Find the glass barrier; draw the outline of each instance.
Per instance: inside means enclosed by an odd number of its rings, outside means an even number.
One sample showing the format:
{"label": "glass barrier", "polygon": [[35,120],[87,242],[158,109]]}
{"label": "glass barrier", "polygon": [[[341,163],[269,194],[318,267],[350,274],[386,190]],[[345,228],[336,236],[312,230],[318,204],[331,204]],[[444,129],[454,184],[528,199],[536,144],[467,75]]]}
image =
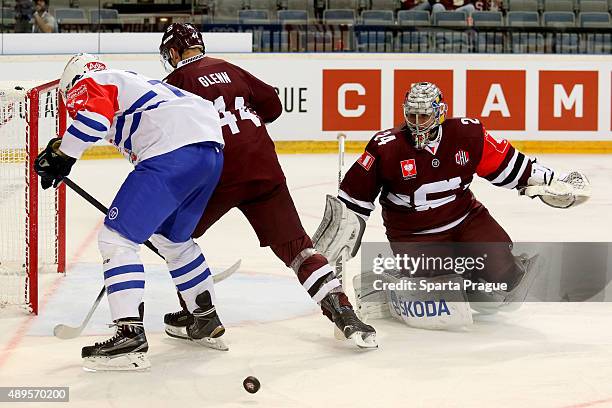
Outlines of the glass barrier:
{"label": "glass barrier", "polygon": [[[540,9],[529,11],[504,10],[502,1],[487,2],[488,10],[481,10],[484,4],[477,0],[463,0],[464,5],[454,10],[444,9],[456,7],[457,0],[435,0],[390,1],[386,10],[372,10],[371,0],[356,0],[353,9],[334,7],[343,3],[339,0],[174,0],[0,0],[2,6],[0,10],[0,54],[18,54],[19,40],[14,35],[22,33],[63,33],[81,34],[80,39],[90,45],[86,51],[98,51],[102,33],[160,33],[169,24],[175,22],[192,22],[204,32],[235,32],[252,33],[254,52],[414,52],[437,53],[535,53],[612,54],[611,1],[603,0],[598,12],[577,8],[571,11],[556,12]],[[44,40],[54,44],[73,37],[56,40],[49,37]]]}

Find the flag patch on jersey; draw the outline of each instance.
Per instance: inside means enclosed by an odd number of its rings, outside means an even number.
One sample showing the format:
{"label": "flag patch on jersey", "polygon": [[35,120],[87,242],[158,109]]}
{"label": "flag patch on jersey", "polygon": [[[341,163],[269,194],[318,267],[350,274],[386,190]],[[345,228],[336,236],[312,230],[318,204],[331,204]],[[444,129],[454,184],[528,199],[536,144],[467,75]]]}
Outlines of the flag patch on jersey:
{"label": "flag patch on jersey", "polygon": [[79,111],[83,109],[87,104],[89,97],[87,87],[84,83],[79,86],[69,91],[66,98],[66,107],[69,112],[74,115]]}
{"label": "flag patch on jersey", "polygon": [[375,160],[374,156],[373,156],[369,153],[366,150],[360,157],[357,161],[366,171],[369,171],[373,164]]}
{"label": "flag patch on jersey", "polygon": [[469,153],[463,150],[459,150],[455,155],[455,160],[458,165],[465,166],[469,161]]}
{"label": "flag patch on jersey", "polygon": [[404,160],[400,162],[401,167],[402,175],[405,178],[411,178],[416,176],[417,174],[415,159],[407,159],[409,160]]}
{"label": "flag patch on jersey", "polygon": [[502,139],[498,140],[493,137],[485,130],[485,134],[484,136],[485,142],[489,143],[491,145],[500,153],[505,153],[509,145],[508,141],[506,139]]}

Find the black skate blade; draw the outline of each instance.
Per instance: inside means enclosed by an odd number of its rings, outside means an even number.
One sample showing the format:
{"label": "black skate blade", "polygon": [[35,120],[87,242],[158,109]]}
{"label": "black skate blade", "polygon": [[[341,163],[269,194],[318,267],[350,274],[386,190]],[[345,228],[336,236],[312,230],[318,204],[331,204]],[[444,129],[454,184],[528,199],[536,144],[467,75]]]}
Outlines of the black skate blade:
{"label": "black skate blade", "polygon": [[229,348],[221,338],[216,338],[204,337],[206,338],[198,339],[192,339],[193,342],[200,345],[217,350],[222,351],[229,351]]}
{"label": "black skate blade", "polygon": [[378,348],[378,344],[376,340],[376,333],[369,333],[358,331],[354,332],[346,338],[345,334],[335,325],[334,333],[334,337],[338,340],[344,341],[347,340],[351,340],[358,348],[363,349],[374,349]]}
{"label": "black skate blade", "polygon": [[178,327],[166,325],[165,333],[169,336],[178,339],[193,342],[200,345],[213,349],[223,351],[229,351],[229,348],[222,339],[218,338],[213,338],[207,337],[200,339],[194,339],[188,336],[185,327]]}
{"label": "black skate blade", "polygon": [[165,331],[167,335],[173,338],[181,339],[186,340],[191,340],[189,336],[187,335],[185,327],[177,327],[169,325],[165,325]]}
{"label": "black skate blade", "polygon": [[109,371],[140,371],[145,370],[151,367],[151,363],[145,353],[129,353],[114,357],[103,356],[91,357],[87,357],[83,358],[83,369],[88,372]]}
{"label": "black skate blade", "polygon": [[349,338],[349,339],[353,341],[355,345],[361,349],[378,349],[378,344],[376,340],[376,333],[366,333],[357,331],[359,332],[354,332]]}

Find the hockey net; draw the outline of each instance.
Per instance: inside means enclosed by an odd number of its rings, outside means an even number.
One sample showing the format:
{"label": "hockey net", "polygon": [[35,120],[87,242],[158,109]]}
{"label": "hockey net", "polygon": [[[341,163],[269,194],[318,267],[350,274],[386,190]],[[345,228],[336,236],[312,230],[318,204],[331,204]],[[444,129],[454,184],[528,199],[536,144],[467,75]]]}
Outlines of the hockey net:
{"label": "hockey net", "polygon": [[38,314],[38,294],[39,272],[65,272],[65,188],[42,190],[33,167],[36,156],[47,144],[50,139],[62,134],[66,126],[66,112],[58,92],[58,80],[38,86],[0,83],[0,310],[9,305],[22,306],[34,314]]}

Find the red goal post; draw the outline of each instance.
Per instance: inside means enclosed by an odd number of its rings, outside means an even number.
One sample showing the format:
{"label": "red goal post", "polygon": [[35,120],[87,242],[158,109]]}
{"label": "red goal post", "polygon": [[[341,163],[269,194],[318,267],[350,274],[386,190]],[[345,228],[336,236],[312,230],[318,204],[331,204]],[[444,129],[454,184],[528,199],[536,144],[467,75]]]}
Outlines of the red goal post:
{"label": "red goal post", "polygon": [[19,83],[0,86],[0,224],[0,306],[13,305],[23,305],[31,312],[37,315],[39,308],[38,296],[40,276],[38,272],[65,272],[66,263],[65,228],[66,212],[65,185],[55,189],[43,190],[39,188],[39,178],[34,169],[34,162],[38,154],[47,144],[51,138],[63,135],[67,122],[66,110],[58,91],[58,80],[26,89],[14,87]]}

